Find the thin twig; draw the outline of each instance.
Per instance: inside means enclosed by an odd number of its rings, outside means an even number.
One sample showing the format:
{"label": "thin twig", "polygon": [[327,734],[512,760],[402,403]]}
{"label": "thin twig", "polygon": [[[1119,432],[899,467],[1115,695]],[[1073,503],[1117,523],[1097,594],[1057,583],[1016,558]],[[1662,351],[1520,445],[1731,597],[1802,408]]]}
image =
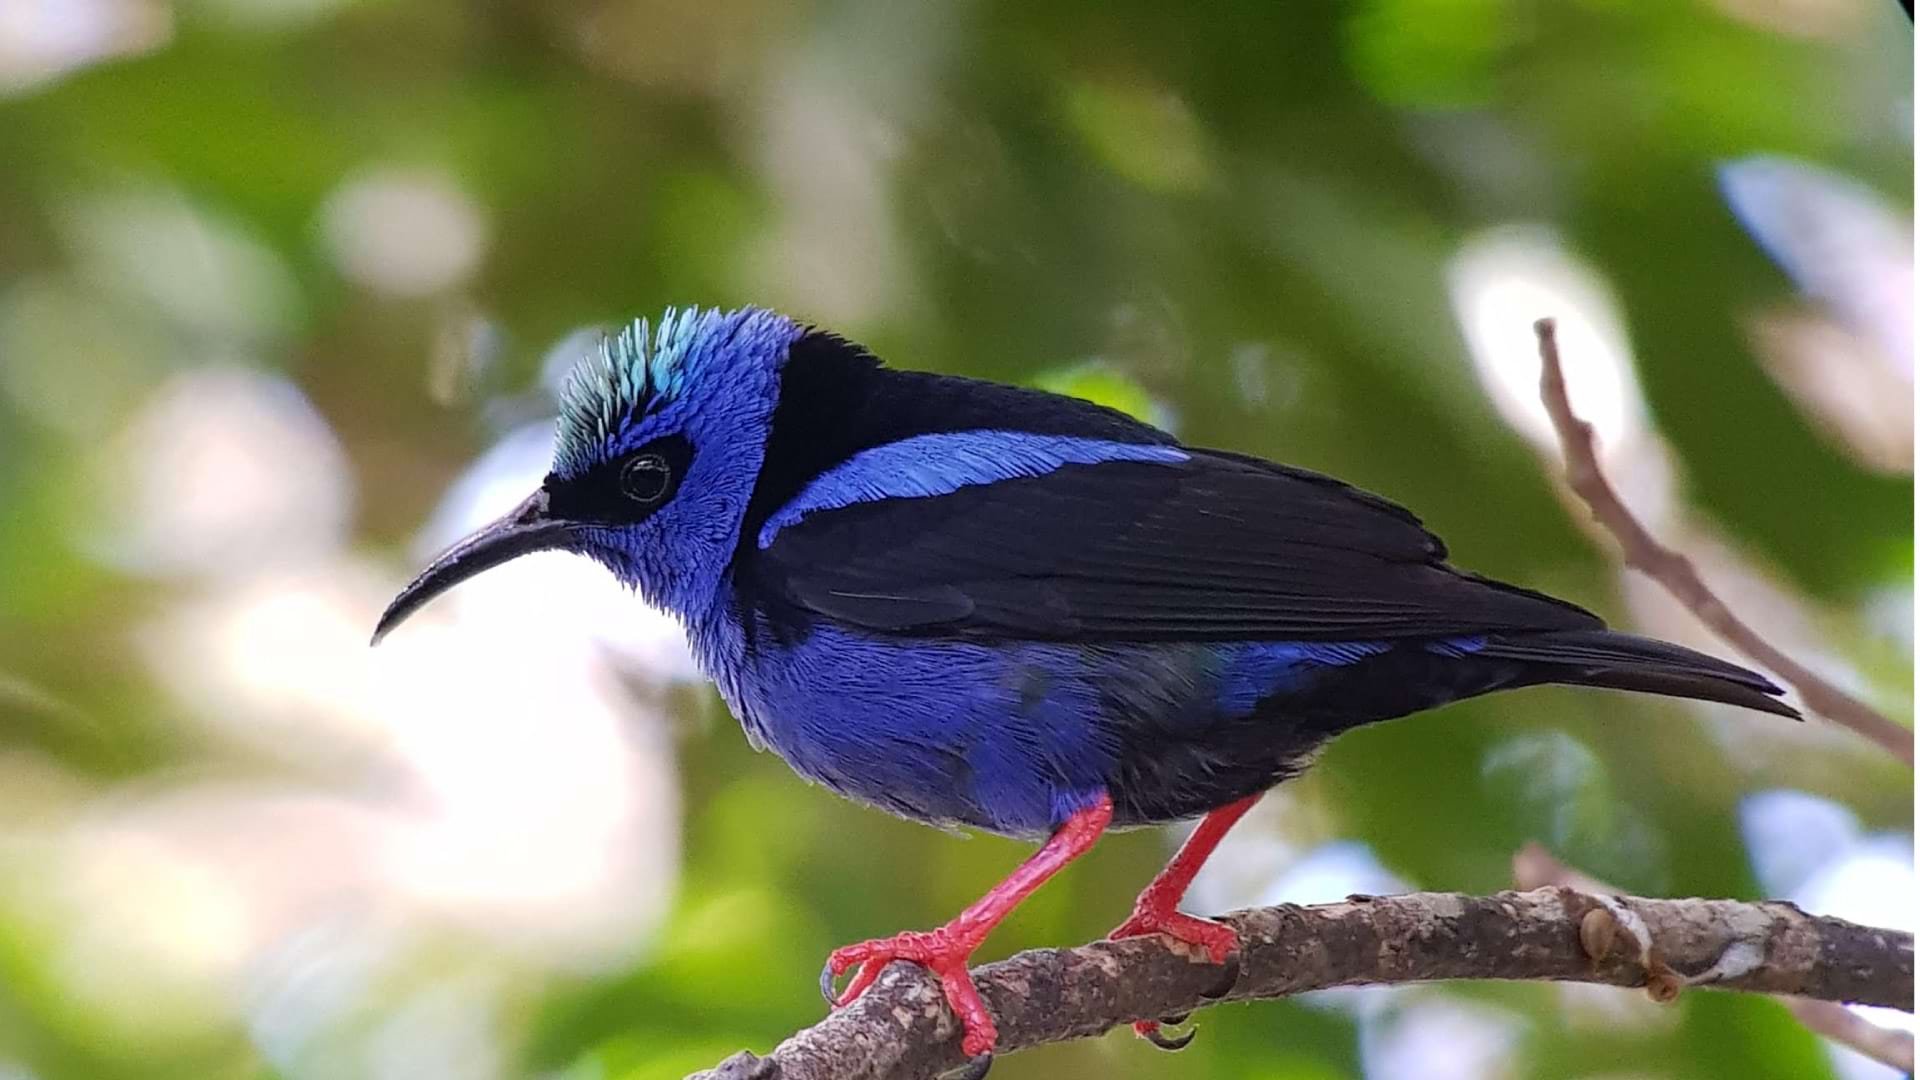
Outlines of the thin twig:
{"label": "thin twig", "polygon": [[1838,1003],[1783,996],[1782,1001],[1796,1018],[1811,1031],[1907,1074],[1913,1074],[1915,1067],[1915,1039],[1909,1032],[1872,1023]]}
{"label": "thin twig", "polygon": [[1691,560],[1654,538],[1617,496],[1598,464],[1593,428],[1573,411],[1566,388],[1553,320],[1547,317],[1534,322],[1542,366],[1539,392],[1563,447],[1568,484],[1589,506],[1597,522],[1619,541],[1626,564],[1654,579],[1713,631],[1752,660],[1777,674],[1798,693],[1807,710],[1852,730],[1875,743],[1911,767],[1915,760],[1912,730],[1897,723],[1781,652],[1735,615],[1705,583]]}
{"label": "thin twig", "polygon": [[[1915,1040],[1910,1032],[1871,1023],[1836,1002],[1783,995],[1780,1000],[1807,1029],[1895,1068],[1912,1073],[1915,1060]],[[1530,843],[1515,853],[1513,860],[1514,880],[1517,888],[1566,887],[1597,897],[1614,895],[1618,890],[1563,863],[1538,843]]]}
{"label": "thin twig", "polygon": [[[1337,986],[1415,983],[1446,979],[1556,980],[1642,987],[1655,977],[1702,986],[1913,1008],[1913,935],[1809,915],[1788,903],[1598,897],[1563,887],[1481,897],[1436,892],[1364,898],[1311,907],[1283,906],[1245,911],[1224,918],[1241,936],[1241,977],[1221,1001],[1273,998]],[[1187,960],[1153,937],[1032,951],[974,970],[975,980],[1000,1029],[1000,1053],[1095,1035],[1138,1018],[1178,1015],[1215,1003],[1220,968]],[[896,962],[860,1000],[786,1040],[766,1058],[743,1052],[695,1078],[706,1080],[916,1080],[962,1065],[957,1028],[936,981],[918,966]],[[1610,920],[1624,930],[1610,935],[1584,931]]]}

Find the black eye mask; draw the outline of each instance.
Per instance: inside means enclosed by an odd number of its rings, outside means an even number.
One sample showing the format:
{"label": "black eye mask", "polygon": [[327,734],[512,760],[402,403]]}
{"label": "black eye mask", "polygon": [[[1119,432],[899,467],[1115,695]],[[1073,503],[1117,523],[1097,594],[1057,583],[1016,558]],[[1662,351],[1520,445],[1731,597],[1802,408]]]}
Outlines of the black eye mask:
{"label": "black eye mask", "polygon": [[564,520],[605,524],[634,524],[647,518],[672,501],[693,460],[693,447],[685,437],[675,434],[655,439],[630,452],[603,463],[574,478],[561,480],[550,474],[543,485],[549,494],[553,513]]}

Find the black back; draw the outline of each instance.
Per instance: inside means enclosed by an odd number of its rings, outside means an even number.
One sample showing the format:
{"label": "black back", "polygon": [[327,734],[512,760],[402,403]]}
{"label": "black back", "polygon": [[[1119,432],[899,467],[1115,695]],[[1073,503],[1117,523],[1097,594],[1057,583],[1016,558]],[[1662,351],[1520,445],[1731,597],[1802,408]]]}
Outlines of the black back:
{"label": "black back", "polygon": [[787,365],[764,464],[749,506],[734,564],[741,599],[789,626],[822,616],[884,634],[1038,640],[1375,640],[1600,627],[1596,616],[1562,601],[1447,566],[1445,545],[1404,508],[1326,476],[1231,453],[1192,449],[1185,464],[1118,462],[1064,466],[1046,475],[970,486],[946,495],[867,502],[813,514],[780,530],[766,551],[756,548],[761,525],[816,476],[868,448],[927,433],[988,430],[1079,436],[1142,444],[1175,445],[1171,436],[1118,412],[1059,395],[968,379],[886,369],[867,351],[832,335],[813,332],[796,343]]}
{"label": "black back", "polygon": [[985,429],[1093,437],[1122,442],[1171,445],[1174,437],[1116,410],[1046,392],[956,376],[890,369],[865,348],[826,331],[812,330],[794,343],[782,373],[780,399],[773,415],[764,463],[749,502],[741,537],[742,549],[750,546],[768,517],[800,492],[808,482],[861,451],[917,435]]}

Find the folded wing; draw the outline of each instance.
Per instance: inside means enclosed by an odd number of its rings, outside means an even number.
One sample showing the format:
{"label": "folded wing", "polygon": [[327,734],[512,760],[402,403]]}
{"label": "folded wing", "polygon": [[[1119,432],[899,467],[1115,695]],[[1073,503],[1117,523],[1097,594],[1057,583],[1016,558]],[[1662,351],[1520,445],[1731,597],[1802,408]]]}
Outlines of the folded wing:
{"label": "folded wing", "polygon": [[1572,604],[1450,568],[1442,542],[1399,506],[1322,475],[1222,452],[1191,450],[1184,461],[1112,461],[1066,464],[1044,474],[975,484],[933,496],[876,498],[801,515],[771,534],[741,569],[757,598],[770,607],[896,634],[1021,639],[1128,640],[1367,640],[1600,627],[1600,619]]}

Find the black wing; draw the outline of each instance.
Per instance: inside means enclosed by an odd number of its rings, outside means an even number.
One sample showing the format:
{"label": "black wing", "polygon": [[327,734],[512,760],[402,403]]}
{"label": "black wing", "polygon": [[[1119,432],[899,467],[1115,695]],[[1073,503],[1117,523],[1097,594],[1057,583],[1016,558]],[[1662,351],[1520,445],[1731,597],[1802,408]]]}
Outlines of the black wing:
{"label": "black wing", "polygon": [[754,594],[768,604],[884,632],[1024,639],[1129,640],[1307,639],[1354,640],[1599,627],[1602,621],[1579,607],[1533,592],[1484,579],[1447,566],[1445,545],[1399,506],[1322,475],[1227,453],[1197,450],[1182,464],[1120,462],[1066,466],[1044,476],[979,485],[936,497],[882,500],[814,513],[778,532],[768,548],[749,552],[739,569]]}

